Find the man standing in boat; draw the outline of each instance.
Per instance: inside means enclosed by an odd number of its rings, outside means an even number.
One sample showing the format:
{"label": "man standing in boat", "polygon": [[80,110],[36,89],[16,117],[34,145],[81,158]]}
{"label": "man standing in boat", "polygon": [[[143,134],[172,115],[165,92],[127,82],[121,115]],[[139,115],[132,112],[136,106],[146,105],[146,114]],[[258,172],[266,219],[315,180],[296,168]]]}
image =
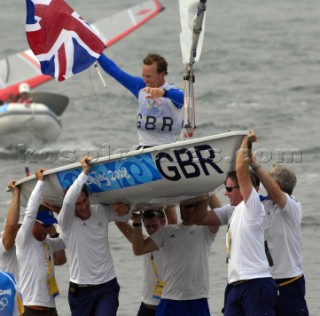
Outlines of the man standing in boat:
{"label": "man standing in boat", "polygon": [[136,98],[139,105],[136,125],[139,138],[139,147],[148,147],[165,144],[172,143],[176,141],[181,132],[182,127],[183,113],[182,109],[184,102],[184,93],[174,85],[167,82],[165,78],[167,74],[168,64],[164,57],[156,53],[150,53],[143,59],[142,74],[142,78],[133,76],[125,72],[121,69],[111,60],[106,55],[102,54],[98,60],[104,70],[132,93]]}
{"label": "man standing in boat", "polygon": [[83,316],[100,315],[115,316],[119,305],[119,295],[120,287],[116,278],[108,240],[108,225],[110,221],[128,221],[132,215],[126,204],[116,204],[112,206],[99,204],[94,205],[90,205],[88,193],[85,187],[91,167],[90,168],[89,161],[90,157],[86,156],[81,159],[82,172],[66,192],[62,207],[58,217],[58,221],[61,228],[61,232],[70,254],[70,284],[68,298],[72,316]]}

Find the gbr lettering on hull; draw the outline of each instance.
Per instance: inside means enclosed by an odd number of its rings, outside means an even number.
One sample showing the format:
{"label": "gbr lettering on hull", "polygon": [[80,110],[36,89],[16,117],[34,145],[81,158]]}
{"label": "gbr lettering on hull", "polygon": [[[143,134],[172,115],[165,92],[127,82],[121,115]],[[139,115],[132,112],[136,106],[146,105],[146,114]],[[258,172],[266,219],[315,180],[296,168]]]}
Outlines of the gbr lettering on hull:
{"label": "gbr lettering on hull", "polygon": [[[176,149],[171,152],[158,152],[155,158],[156,165],[158,169],[162,176],[168,180],[173,181],[177,181],[181,179],[183,175],[186,179],[195,178],[200,176],[202,172],[207,176],[212,175],[213,172],[221,174],[223,171],[214,161],[216,156],[214,150],[210,145],[206,144],[202,144],[193,147],[194,151],[190,150],[190,148],[182,148]],[[193,155],[194,152],[196,156]]]}

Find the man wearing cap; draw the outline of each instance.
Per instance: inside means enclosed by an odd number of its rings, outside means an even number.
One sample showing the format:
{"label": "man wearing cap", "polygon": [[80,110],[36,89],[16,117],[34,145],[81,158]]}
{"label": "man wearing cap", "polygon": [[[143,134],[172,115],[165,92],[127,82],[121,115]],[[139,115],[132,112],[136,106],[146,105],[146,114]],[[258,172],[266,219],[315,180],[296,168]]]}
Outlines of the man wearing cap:
{"label": "man wearing cap", "polygon": [[65,245],[61,238],[49,238],[48,234],[51,226],[57,222],[52,211],[41,205],[42,195],[44,188],[44,169],[38,169],[35,174],[38,181],[29,199],[22,225],[16,238],[17,256],[19,264],[20,274],[20,284],[25,310],[24,316],[44,315],[47,316],[56,316],[57,312],[55,306],[55,298],[59,293],[58,287],[55,278],[53,254],[64,249]]}
{"label": "man wearing cap", "polygon": [[116,278],[108,240],[108,224],[112,221],[128,221],[131,217],[131,213],[127,205],[119,203],[112,206],[99,204],[91,205],[85,185],[89,178],[89,173],[91,168],[89,164],[90,157],[84,156],[81,160],[82,172],[69,188],[66,193],[58,219],[62,235],[70,254],[70,284],[68,298],[72,316],[80,316],[102,315],[115,316],[119,305],[119,300],[118,300],[120,288]]}
{"label": "man wearing cap", "polygon": [[19,86],[19,94],[17,102],[20,103],[28,104],[28,105],[32,103],[33,101],[32,97],[30,93],[30,88],[29,84],[25,83],[21,83]]}

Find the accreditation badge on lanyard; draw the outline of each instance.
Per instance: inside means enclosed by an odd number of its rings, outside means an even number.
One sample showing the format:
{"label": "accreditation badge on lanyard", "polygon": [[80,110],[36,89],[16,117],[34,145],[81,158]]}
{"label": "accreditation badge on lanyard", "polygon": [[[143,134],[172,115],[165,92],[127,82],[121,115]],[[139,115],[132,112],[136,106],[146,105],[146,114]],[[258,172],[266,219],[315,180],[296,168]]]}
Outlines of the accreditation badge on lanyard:
{"label": "accreditation badge on lanyard", "polygon": [[161,299],[163,288],[165,284],[166,283],[162,280],[160,278],[155,265],[153,254],[151,254],[151,262],[154,272],[155,275],[157,279],[156,283],[155,283],[152,297],[157,299]]}
{"label": "accreditation badge on lanyard", "polygon": [[152,297],[157,299],[161,299],[163,289],[164,285],[165,284],[163,280],[157,279],[157,281],[155,285],[154,284],[154,289]]}
{"label": "accreditation badge on lanyard", "polygon": [[44,248],[44,252],[48,267],[47,276],[47,283],[48,289],[50,296],[55,297],[59,295],[59,291],[57,283],[55,278],[54,271],[53,262],[50,255],[49,246],[47,243],[43,242],[42,243]]}

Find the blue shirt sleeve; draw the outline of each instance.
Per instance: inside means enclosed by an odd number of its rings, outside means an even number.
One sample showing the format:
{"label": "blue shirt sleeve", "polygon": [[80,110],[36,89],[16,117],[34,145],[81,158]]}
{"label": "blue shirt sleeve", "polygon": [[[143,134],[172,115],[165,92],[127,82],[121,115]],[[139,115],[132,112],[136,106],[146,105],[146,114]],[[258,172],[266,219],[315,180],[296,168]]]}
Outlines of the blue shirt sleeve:
{"label": "blue shirt sleeve", "polygon": [[106,55],[102,54],[99,58],[98,61],[101,66],[104,70],[107,73],[115,79],[126,88],[133,93],[136,98],[138,99],[138,95],[140,90],[146,86],[142,78],[133,76],[125,72],[116,65],[113,61],[109,59]]}
{"label": "blue shirt sleeve", "polygon": [[184,104],[184,94],[183,90],[176,88],[172,88],[168,90],[167,90],[166,94],[166,98],[169,98],[178,109],[182,108]]}

